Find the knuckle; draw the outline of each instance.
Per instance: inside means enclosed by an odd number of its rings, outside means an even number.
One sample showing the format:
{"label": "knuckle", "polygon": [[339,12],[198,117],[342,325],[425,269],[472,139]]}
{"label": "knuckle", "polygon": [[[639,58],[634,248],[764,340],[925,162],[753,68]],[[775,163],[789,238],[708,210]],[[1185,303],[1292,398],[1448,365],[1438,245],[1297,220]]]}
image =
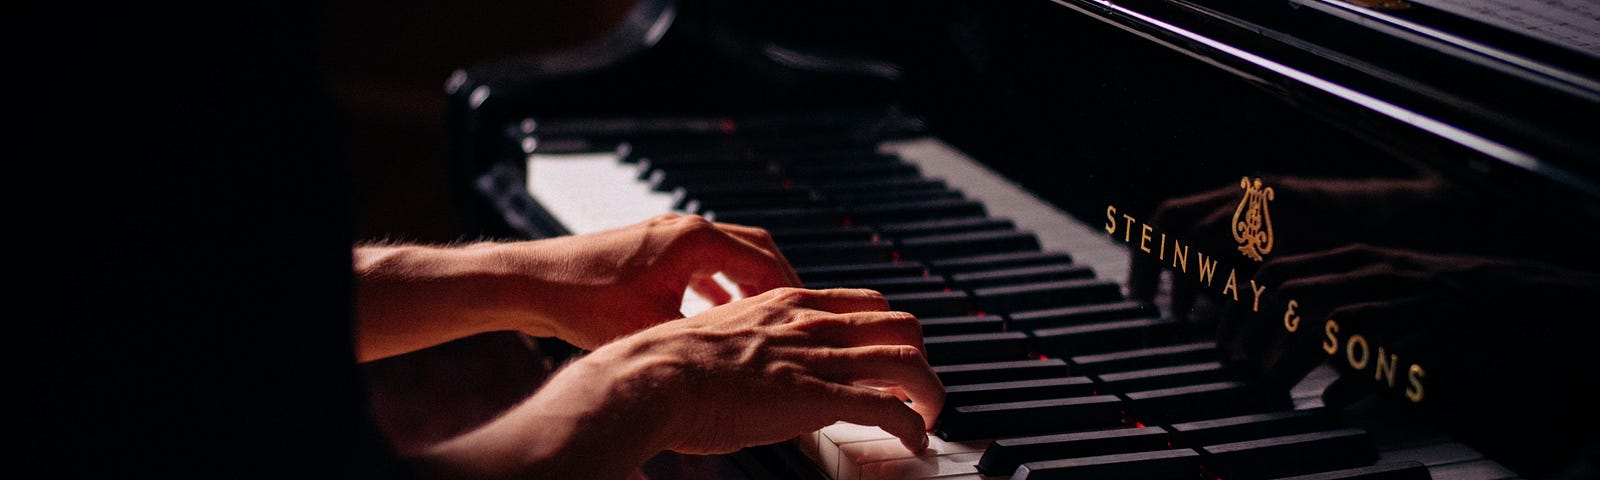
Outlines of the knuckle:
{"label": "knuckle", "polygon": [[921,324],[919,319],[914,315],[910,313],[901,311],[889,311],[884,317],[883,322],[897,327],[908,328],[917,328],[920,332]]}
{"label": "knuckle", "polygon": [[799,311],[792,315],[790,324],[797,329],[806,332],[815,332],[821,330],[826,330],[836,328],[845,324],[845,319],[840,316],[819,311]]}
{"label": "knuckle", "polygon": [[876,354],[890,362],[905,364],[925,364],[926,360],[921,350],[914,346],[910,345],[887,345],[877,349]]}
{"label": "knuckle", "polygon": [[750,234],[756,241],[763,245],[775,244],[775,242],[771,233],[767,230],[763,228],[752,228]]}
{"label": "knuckle", "polygon": [[884,295],[879,291],[868,289],[862,289],[857,291],[865,300],[873,304],[874,308],[877,310],[888,310],[889,305]]}
{"label": "knuckle", "polygon": [[807,370],[797,363],[785,361],[778,361],[767,364],[764,369],[765,373],[769,378],[788,379],[792,379],[801,377],[807,375]]}
{"label": "knuckle", "polygon": [[789,305],[797,305],[815,296],[815,292],[811,290],[794,287],[781,287],[771,291],[772,299],[777,302]]}

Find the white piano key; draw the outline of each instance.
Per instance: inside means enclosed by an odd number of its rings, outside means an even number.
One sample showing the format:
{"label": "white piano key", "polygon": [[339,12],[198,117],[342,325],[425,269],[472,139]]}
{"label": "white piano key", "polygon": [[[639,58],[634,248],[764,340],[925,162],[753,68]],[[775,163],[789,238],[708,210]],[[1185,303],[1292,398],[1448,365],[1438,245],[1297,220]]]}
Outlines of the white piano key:
{"label": "white piano key", "polygon": [[531,195],[560,223],[574,234],[590,233],[630,225],[657,215],[673,212],[671,194],[649,190],[649,186],[636,179],[636,168],[620,161],[619,156],[612,152],[570,154],[531,154],[527,162],[527,187]]}
{"label": "white piano key", "polygon": [[[968,457],[975,454],[980,458],[990,441],[947,442],[930,435],[928,449],[921,455],[913,454],[895,437],[837,444],[837,453],[831,465],[825,464],[825,471],[833,471],[835,480],[863,478],[920,478],[953,473],[976,473],[975,467],[978,457]],[[890,472],[901,472],[907,476],[888,476]],[[872,466],[887,463],[890,467]],[[933,458],[943,458],[938,461],[929,461]],[[967,463],[963,465],[954,464],[963,461]],[[930,465],[938,467],[929,471]]]}
{"label": "white piano key", "polygon": [[858,425],[840,422],[817,431],[819,459],[818,466],[831,475],[838,473],[840,461],[840,446],[851,443],[890,440],[898,442],[893,436],[879,428]]}
{"label": "white piano key", "polygon": [[928,455],[900,458],[845,466],[833,480],[905,480],[926,479],[976,474],[975,463],[983,456],[981,451],[947,455]]}

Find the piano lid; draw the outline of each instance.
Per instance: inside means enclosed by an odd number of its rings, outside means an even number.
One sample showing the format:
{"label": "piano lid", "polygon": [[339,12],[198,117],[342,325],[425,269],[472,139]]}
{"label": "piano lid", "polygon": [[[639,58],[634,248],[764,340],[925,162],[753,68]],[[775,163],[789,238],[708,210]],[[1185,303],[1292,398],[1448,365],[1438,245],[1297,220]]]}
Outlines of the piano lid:
{"label": "piano lid", "polygon": [[[1345,386],[1388,401],[1396,418],[1424,418],[1496,455],[1530,479],[1555,476],[1593,442],[1597,422],[1593,376],[1571,375],[1600,365],[1576,330],[1589,303],[1600,293],[1600,259],[1590,249],[1600,241],[1600,81],[1600,60],[1582,38],[1562,44],[1502,25],[1512,20],[1450,11],[1436,0],[1370,7],[1334,0],[1041,0],[974,5],[953,29],[978,39],[970,66],[992,106],[931,118],[929,124],[958,136],[976,130],[965,145],[1011,178],[1089,222],[1128,248],[1130,296],[1156,299],[1170,313],[1212,332],[1271,377],[1328,361],[1345,374]],[[1540,412],[1532,421],[1511,412]]]}
{"label": "piano lid", "polygon": [[1493,0],[1298,0],[1276,1],[1246,0],[1054,0],[1058,4],[1106,22],[1224,69],[1320,114],[1342,116],[1342,124],[1363,125],[1373,116],[1404,124],[1508,166],[1524,170],[1592,197],[1600,190],[1600,136],[1593,134],[1600,121],[1600,28],[1595,5],[1577,0],[1516,4]]}

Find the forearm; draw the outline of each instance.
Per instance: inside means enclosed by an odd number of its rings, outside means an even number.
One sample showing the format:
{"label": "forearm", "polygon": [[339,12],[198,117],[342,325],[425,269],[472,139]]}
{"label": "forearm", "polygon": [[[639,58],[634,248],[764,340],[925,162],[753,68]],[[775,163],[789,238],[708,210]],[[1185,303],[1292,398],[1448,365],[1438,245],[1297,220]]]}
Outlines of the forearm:
{"label": "forearm", "polygon": [[566,479],[570,478],[623,479],[663,448],[662,431],[668,423],[664,405],[672,402],[650,397],[669,393],[651,384],[653,375],[647,361],[597,362],[585,358],[563,369],[533,396],[496,419],[472,431],[433,446],[413,458],[423,478],[478,479]]}
{"label": "forearm", "polygon": [[539,335],[547,321],[540,319],[528,303],[529,277],[507,263],[497,251],[498,244],[482,244],[464,247],[442,247],[411,245],[357,247],[354,252],[357,280],[356,301],[357,359],[365,361],[406,353],[479,333],[502,330],[517,330]]}

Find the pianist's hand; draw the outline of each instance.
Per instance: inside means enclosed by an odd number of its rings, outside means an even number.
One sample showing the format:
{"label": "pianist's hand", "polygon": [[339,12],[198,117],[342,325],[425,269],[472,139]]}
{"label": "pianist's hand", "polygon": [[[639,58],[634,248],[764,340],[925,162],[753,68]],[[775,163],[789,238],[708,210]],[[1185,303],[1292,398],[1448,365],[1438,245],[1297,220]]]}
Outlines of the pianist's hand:
{"label": "pianist's hand", "polygon": [[425,472],[449,478],[499,477],[514,473],[535,473],[531,478],[619,478],[663,450],[700,454],[731,452],[740,448],[783,441],[839,421],[878,426],[901,439],[908,448],[920,452],[944,399],[943,387],[925,360],[918,321],[909,314],[889,311],[881,294],[866,290],[813,290],[782,288],[717,307],[690,318],[661,324],[605,345],[565,367],[527,401],[484,426],[434,447],[423,462]]}
{"label": "pianist's hand", "polygon": [[[680,318],[686,289],[691,289],[715,305],[726,304],[735,297],[753,296],[775,288],[800,286],[798,277],[764,229],[713,222],[697,215],[664,214],[630,226],[594,233],[512,245],[506,259],[534,279],[525,294],[549,319],[554,336],[590,351],[611,340],[663,322]],[[728,292],[712,277],[719,272],[737,286],[738,292]]]}
{"label": "pianist's hand", "polygon": [[[509,329],[543,337],[553,336],[590,351],[616,338],[680,317],[685,291],[692,289],[716,305],[776,288],[800,285],[797,276],[763,229],[710,222],[702,217],[668,214],[609,231],[521,242],[486,242],[454,247],[414,245],[368,245],[355,248],[359,353],[362,361],[405,353],[481,332]],[[720,272],[738,287],[739,292],[728,293],[712,276]]]}

